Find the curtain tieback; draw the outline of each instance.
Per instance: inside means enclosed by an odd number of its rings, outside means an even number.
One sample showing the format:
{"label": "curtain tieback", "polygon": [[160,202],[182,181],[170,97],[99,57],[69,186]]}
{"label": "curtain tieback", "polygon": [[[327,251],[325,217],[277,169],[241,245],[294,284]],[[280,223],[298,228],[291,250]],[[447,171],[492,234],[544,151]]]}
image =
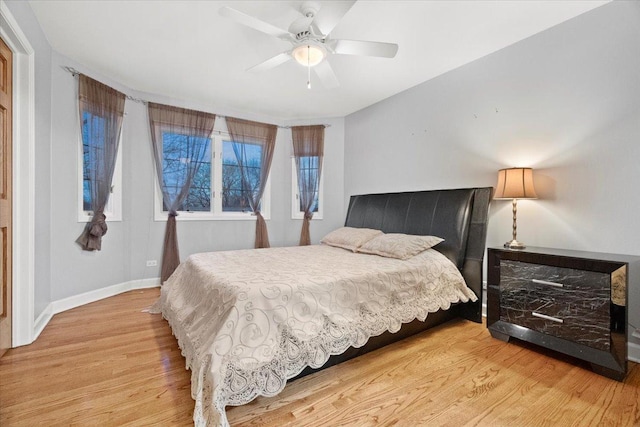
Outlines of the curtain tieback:
{"label": "curtain tieback", "polygon": [[177,217],[178,215],[179,214],[175,211],[169,211],[168,214],[168,216],[173,217]]}
{"label": "curtain tieback", "polygon": [[97,237],[100,237],[105,235],[108,229],[106,222],[106,215],[102,212],[95,212],[91,221],[90,235]]}
{"label": "curtain tieback", "polygon": [[304,215],[304,219],[311,220],[312,220],[313,216],[313,212],[305,212]]}

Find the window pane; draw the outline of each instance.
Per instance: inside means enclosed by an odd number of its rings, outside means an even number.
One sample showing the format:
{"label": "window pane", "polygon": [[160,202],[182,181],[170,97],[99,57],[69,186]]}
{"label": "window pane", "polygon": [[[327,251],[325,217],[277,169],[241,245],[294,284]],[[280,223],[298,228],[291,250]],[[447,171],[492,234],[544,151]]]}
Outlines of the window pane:
{"label": "window pane", "polygon": [[[317,179],[318,169],[318,163],[319,159],[318,156],[304,156],[299,158],[299,167],[300,169],[298,173],[304,178],[306,182],[312,182],[317,181],[317,185],[314,194],[314,199],[311,208],[311,212],[318,212],[319,206],[319,180]],[[303,212],[304,208],[302,204],[302,199],[303,198],[299,197],[300,207],[300,211]]]}
{"label": "window pane", "polygon": [[196,211],[210,211],[211,203],[211,167],[210,156],[208,162],[202,162],[195,176],[186,199],[181,210]]}
{"label": "window pane", "polygon": [[[178,207],[178,211],[211,211],[211,139],[203,137],[192,137],[177,133],[163,132],[163,178],[166,190],[172,198],[177,196],[188,174],[189,169],[197,168],[186,198],[182,205]],[[168,201],[163,201],[164,210],[169,205]],[[198,153],[203,153],[201,160],[198,160]]]}
{"label": "window pane", "polygon": [[102,167],[102,163],[100,160],[103,156],[104,145],[105,141],[105,120],[103,117],[91,114],[90,112],[84,111],[82,115],[82,126],[83,156],[83,210],[90,212],[93,208],[92,194],[96,183],[92,182],[92,177],[96,172],[96,168]]}
{"label": "window pane", "polygon": [[[223,141],[222,166],[222,208],[223,212],[244,212],[251,211],[249,200],[256,194],[259,189],[260,185],[262,146],[258,144],[240,143],[235,143],[231,141]],[[234,149],[234,144],[236,144],[238,153],[243,161],[247,180],[242,180],[242,175]]]}
{"label": "window pane", "polygon": [[86,211],[91,211],[91,201],[90,186],[90,182],[88,179],[84,179],[83,182],[83,210]]}

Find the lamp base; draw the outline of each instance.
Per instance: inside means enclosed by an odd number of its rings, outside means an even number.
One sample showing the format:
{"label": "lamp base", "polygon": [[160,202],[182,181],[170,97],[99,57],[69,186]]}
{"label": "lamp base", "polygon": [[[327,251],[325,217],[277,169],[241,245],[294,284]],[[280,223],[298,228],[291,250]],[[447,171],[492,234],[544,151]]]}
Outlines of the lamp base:
{"label": "lamp base", "polygon": [[523,249],[527,247],[522,243],[514,239],[514,240],[509,241],[504,244],[504,247],[510,249]]}

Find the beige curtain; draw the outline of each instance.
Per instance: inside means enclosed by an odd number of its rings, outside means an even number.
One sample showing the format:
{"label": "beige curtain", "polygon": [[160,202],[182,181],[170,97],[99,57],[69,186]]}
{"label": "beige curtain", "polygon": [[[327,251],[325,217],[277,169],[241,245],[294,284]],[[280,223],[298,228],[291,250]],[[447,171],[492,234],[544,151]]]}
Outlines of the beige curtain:
{"label": "beige curtain", "polygon": [[110,196],[113,175],[118,151],[124,113],[125,95],[114,89],[84,75],[79,74],[79,110],[83,145],[88,147],[83,154],[90,187],[92,218],[76,241],[83,249],[88,251],[101,250],[102,237],[107,231],[106,217],[104,211]]}
{"label": "beige curtain", "polygon": [[304,216],[299,245],[311,245],[310,232],[310,222],[313,216],[313,208],[318,196],[320,180],[322,168],[324,147],[324,125],[316,125],[314,126],[300,126],[292,127],[292,136],[294,153],[298,183],[298,187],[300,198],[300,206],[304,213]]}
{"label": "beige curtain", "polygon": [[[266,248],[270,247],[266,223],[260,211],[260,205],[269,173],[274,150],[277,131],[277,126],[263,123],[229,117],[227,117],[226,122],[229,133],[231,137],[244,188],[250,189],[246,194],[248,204],[257,218],[256,225],[255,248]],[[243,154],[243,144],[256,144],[261,146],[260,175],[257,181],[250,178],[245,156]]]}
{"label": "beige curtain", "polygon": [[[167,280],[180,263],[177,235],[176,220],[177,212],[188,195],[191,184],[201,165],[211,143],[210,137],[213,131],[216,115],[204,112],[152,103],[148,103],[148,110],[154,157],[158,181],[162,192],[164,209],[168,211],[168,218],[166,226],[161,271],[161,283]],[[169,162],[164,160],[163,141],[164,136],[178,138],[181,142],[179,157],[179,162]]]}

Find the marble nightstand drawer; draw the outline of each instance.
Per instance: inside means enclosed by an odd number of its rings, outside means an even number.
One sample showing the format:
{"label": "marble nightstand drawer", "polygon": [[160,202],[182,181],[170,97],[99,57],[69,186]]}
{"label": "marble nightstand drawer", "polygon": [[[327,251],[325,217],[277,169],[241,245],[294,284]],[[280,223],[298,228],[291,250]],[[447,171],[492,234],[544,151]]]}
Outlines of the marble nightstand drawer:
{"label": "marble nightstand drawer", "polygon": [[500,320],[518,325],[595,348],[608,351],[610,347],[610,318],[609,314],[610,296],[610,275],[601,273],[505,260],[500,264]]}
{"label": "marble nightstand drawer", "polygon": [[530,247],[523,250],[488,248],[487,298],[487,326],[493,337],[506,341],[513,338],[529,342],[588,361],[597,373],[619,380],[627,375],[627,309],[628,287],[631,280],[637,280],[640,275],[640,257]]}

